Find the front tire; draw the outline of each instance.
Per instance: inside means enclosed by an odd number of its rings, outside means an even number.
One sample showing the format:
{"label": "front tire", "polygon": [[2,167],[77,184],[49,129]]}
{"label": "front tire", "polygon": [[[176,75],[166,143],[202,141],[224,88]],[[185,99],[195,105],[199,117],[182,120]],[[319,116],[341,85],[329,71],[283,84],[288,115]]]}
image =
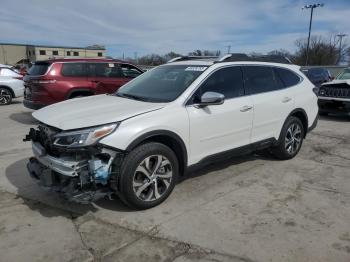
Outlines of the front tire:
{"label": "front tire", "polygon": [[151,142],[139,146],[130,152],[122,163],[119,185],[121,199],[129,206],[136,209],[147,209],[158,205],[168,197],[172,191],[176,183],[179,172],[178,161],[174,152],[168,147],[160,143]]}
{"label": "front tire", "polygon": [[12,100],[12,96],[11,91],[6,88],[1,87],[0,90],[0,105],[7,105],[11,104]]}
{"label": "front tire", "polygon": [[298,153],[302,145],[303,139],[305,135],[305,131],[302,123],[300,119],[292,116],[288,118],[283,126],[278,143],[272,150],[272,154],[277,158],[282,160],[286,160],[294,158]]}

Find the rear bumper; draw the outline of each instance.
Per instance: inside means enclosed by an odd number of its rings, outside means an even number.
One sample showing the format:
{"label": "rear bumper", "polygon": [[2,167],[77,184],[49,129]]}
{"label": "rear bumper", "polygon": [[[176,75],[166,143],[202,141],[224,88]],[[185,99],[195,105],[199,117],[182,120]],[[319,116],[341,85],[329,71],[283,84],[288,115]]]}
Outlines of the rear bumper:
{"label": "rear bumper", "polygon": [[21,97],[25,96],[24,95],[24,87],[17,89],[13,89],[14,94],[16,98]]}
{"label": "rear bumper", "polygon": [[44,107],[47,106],[47,105],[31,101],[31,100],[24,99],[23,101],[23,105],[27,108],[36,110]]}
{"label": "rear bumper", "polygon": [[319,97],[318,100],[318,104],[320,112],[335,113],[350,113],[350,99],[330,98],[326,97],[328,98]]}

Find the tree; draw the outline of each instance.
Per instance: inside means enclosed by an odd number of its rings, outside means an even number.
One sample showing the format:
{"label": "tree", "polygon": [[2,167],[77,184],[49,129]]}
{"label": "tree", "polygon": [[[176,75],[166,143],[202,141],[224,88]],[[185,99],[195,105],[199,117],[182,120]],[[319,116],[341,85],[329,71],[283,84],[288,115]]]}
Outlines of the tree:
{"label": "tree", "polygon": [[166,60],[164,57],[157,54],[149,54],[151,55],[146,55],[139,58],[137,62],[141,65],[147,65],[156,66],[162,64],[163,64],[167,61]]}
{"label": "tree", "polygon": [[207,50],[198,50],[200,49],[196,50],[187,54],[190,56],[220,56],[220,52],[221,53],[219,50],[215,51]]}
{"label": "tree", "polygon": [[286,57],[290,59],[292,58],[292,54],[288,51],[283,49],[278,49],[280,50],[273,50],[269,52],[268,51],[268,55],[276,55]]}
{"label": "tree", "polygon": [[167,61],[168,61],[174,58],[179,57],[182,55],[172,51],[164,55],[164,59]]}
{"label": "tree", "polygon": [[[309,56],[308,63],[310,65],[335,65],[339,58],[339,54],[344,55],[348,47],[345,42],[342,46],[342,50],[339,50],[339,40],[336,35],[331,35],[328,40],[324,37],[320,36],[314,36],[310,38]],[[296,64],[301,65],[305,65],[306,58],[307,44],[307,39],[298,39],[296,42],[297,48],[298,48],[295,54],[292,58],[292,61]]]}

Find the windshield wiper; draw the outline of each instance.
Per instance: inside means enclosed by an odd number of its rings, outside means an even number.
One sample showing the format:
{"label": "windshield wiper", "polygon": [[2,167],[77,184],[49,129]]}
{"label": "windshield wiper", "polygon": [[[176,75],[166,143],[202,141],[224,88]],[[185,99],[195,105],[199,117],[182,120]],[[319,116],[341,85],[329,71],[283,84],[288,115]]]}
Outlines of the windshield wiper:
{"label": "windshield wiper", "polygon": [[117,93],[114,95],[121,97],[132,99],[140,101],[147,101],[147,99],[145,98],[134,95],[129,94]]}

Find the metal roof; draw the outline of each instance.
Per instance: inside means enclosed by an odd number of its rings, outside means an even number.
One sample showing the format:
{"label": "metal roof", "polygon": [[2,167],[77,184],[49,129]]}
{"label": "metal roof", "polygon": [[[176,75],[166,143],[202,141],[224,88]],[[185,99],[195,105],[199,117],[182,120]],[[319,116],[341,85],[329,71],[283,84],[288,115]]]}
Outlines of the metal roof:
{"label": "metal roof", "polygon": [[78,47],[70,46],[61,46],[45,45],[27,44],[9,43],[0,43],[0,45],[4,45],[21,46],[33,47],[52,48],[57,48],[70,49],[74,49],[91,50],[100,50],[105,51],[106,49],[105,47],[97,46]]}

